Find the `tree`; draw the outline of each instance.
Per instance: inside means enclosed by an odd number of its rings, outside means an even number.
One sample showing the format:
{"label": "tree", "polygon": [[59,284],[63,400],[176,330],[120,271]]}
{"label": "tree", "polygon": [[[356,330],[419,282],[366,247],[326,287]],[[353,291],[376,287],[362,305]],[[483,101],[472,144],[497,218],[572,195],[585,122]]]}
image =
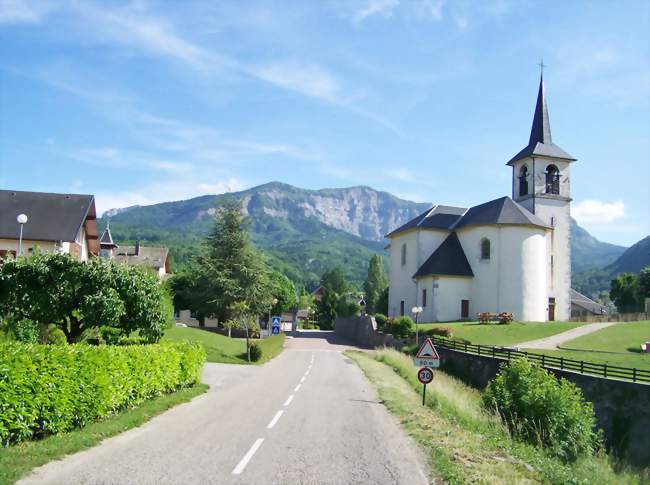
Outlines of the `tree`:
{"label": "tree", "polygon": [[340,295],[347,293],[348,289],[348,285],[346,281],[342,269],[337,266],[329,270],[324,273],[321,279],[321,285],[325,287],[327,290],[331,290],[335,292]]}
{"label": "tree", "polygon": [[273,298],[277,299],[277,302],[271,311],[276,314],[281,314],[282,312],[296,307],[297,303],[296,290],[292,281],[280,272],[276,271],[270,271],[269,276],[269,280],[271,288],[271,293]]}
{"label": "tree", "polygon": [[366,313],[373,314],[379,310],[378,308],[383,291],[388,287],[388,279],[385,273],[383,260],[381,256],[378,255],[374,255],[370,258],[367,277],[363,287],[364,287],[366,307]]}
{"label": "tree", "polygon": [[639,274],[638,279],[638,293],[640,301],[638,302],[643,306],[645,302],[645,298],[650,298],[650,266],[649,266],[642,269]]}
{"label": "tree", "polygon": [[64,332],[68,341],[77,342],[86,330],[104,326],[114,327],[121,335],[126,336],[137,330],[146,341],[155,342],[162,336],[166,323],[163,298],[163,290],[157,276],[144,268],[128,266],[97,258],[84,262],[76,261],[68,255],[53,253],[38,253],[6,262],[0,268],[0,314],[5,318],[19,320],[28,319],[42,328],[53,323]]}
{"label": "tree", "polygon": [[384,315],[388,315],[389,287],[387,286],[382,292],[377,303],[376,312],[374,313],[380,313]]}
{"label": "tree", "polygon": [[337,308],[339,304],[339,296],[334,290],[328,290],[316,304],[316,317],[319,323],[319,326],[323,329],[332,329],[338,314],[337,312]]}
{"label": "tree", "polygon": [[612,280],[611,283],[610,297],[614,302],[619,312],[624,313],[633,312],[637,310],[639,306],[638,299],[638,278],[636,274],[632,273],[622,273]]}
{"label": "tree", "polygon": [[241,212],[241,202],[231,197],[225,200],[217,212],[213,227],[207,239],[205,253],[199,260],[202,276],[199,294],[205,302],[205,312],[224,321],[233,317],[232,305],[237,302],[244,302],[251,314],[260,314],[268,311],[272,297],[267,268],[262,255],[252,247],[244,218]]}

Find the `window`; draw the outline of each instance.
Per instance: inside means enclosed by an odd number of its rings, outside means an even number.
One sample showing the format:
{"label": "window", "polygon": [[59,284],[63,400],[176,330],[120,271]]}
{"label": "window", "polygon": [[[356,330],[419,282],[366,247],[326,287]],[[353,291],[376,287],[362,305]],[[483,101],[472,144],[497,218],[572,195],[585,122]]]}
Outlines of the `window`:
{"label": "window", "polygon": [[528,169],[526,165],[523,165],[520,170],[519,177],[519,196],[523,196],[528,194]]}
{"label": "window", "polygon": [[196,311],[192,310],[190,312],[190,318],[195,319],[197,319],[198,315]]}
{"label": "window", "polygon": [[428,290],[424,289],[422,291],[422,307],[426,307],[427,303],[427,291]]}
{"label": "window", "polygon": [[400,316],[404,316],[405,314],[405,302],[406,301],[402,300],[400,302]]}
{"label": "window", "polygon": [[406,265],[407,249],[407,247],[405,243],[404,243],[401,248],[401,265],[404,266]]}
{"label": "window", "polygon": [[546,179],[546,193],[551,194],[555,194],[559,195],[560,191],[560,173],[558,168],[554,165],[549,165],[545,173]]}
{"label": "window", "polygon": [[484,237],[481,241],[480,245],[481,255],[481,260],[490,260],[491,256],[491,244],[489,239],[485,238]]}

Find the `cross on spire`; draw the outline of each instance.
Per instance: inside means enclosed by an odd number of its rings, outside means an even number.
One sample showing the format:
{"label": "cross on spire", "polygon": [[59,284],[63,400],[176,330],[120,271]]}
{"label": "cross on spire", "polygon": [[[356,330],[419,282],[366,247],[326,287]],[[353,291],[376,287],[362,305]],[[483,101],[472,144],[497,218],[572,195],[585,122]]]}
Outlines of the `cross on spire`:
{"label": "cross on spire", "polygon": [[537,65],[540,66],[541,76],[543,76],[543,73],[544,67],[548,67],[543,61],[543,57]]}

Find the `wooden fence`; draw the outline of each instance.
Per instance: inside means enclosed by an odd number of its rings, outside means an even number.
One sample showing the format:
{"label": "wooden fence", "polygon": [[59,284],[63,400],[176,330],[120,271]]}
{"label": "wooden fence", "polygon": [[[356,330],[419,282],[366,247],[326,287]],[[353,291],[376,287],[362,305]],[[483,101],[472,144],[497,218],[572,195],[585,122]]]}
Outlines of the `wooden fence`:
{"label": "wooden fence", "polygon": [[623,367],[606,364],[599,364],[578,360],[520,351],[503,347],[476,345],[466,342],[457,341],[435,336],[431,336],[433,343],[438,346],[449,349],[488,357],[497,358],[509,361],[513,358],[524,357],[532,361],[537,362],[543,367],[570,371],[607,378],[630,380],[634,382],[650,383],[650,371],[641,369]]}

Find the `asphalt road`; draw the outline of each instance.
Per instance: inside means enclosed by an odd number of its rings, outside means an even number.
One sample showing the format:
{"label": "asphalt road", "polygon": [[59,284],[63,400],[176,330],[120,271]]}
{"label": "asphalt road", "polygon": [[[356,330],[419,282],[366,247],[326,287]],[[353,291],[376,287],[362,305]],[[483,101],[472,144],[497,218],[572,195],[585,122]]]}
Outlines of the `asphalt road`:
{"label": "asphalt road", "polygon": [[424,461],[418,450],[383,406],[358,367],[340,352],[348,346],[329,332],[302,332],[299,337],[288,339],[287,348],[279,357],[262,366],[206,364],[203,380],[211,386],[208,393],[159,415],[144,425],[107,440],[91,449],[45,465],[19,483],[30,484],[298,484],[427,484]]}

